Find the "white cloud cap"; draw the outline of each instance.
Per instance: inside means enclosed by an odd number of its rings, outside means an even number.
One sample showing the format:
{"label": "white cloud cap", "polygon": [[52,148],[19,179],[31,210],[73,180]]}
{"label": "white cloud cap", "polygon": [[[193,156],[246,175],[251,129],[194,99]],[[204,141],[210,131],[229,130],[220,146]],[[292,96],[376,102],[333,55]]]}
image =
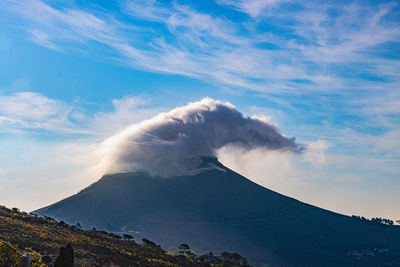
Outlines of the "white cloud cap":
{"label": "white cloud cap", "polygon": [[209,98],[205,98],[198,102],[190,103],[186,106],[174,109],[167,113],[162,113],[151,119],[130,127],[105,141],[106,155],[103,163],[107,164],[109,173],[143,170],[154,176],[166,177],[193,173],[196,164],[193,160],[203,156],[208,157],[216,157],[218,149],[227,145],[236,146],[249,150],[260,147],[272,150],[283,150],[297,152],[302,151],[302,146],[296,144],[295,139],[283,136],[275,126],[255,117],[245,117],[231,103],[225,103]]}

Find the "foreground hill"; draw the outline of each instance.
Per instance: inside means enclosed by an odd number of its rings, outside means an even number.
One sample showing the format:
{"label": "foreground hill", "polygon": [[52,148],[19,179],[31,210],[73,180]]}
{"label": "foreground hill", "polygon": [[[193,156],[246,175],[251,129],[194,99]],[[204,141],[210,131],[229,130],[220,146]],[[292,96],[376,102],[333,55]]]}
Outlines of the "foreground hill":
{"label": "foreground hill", "polygon": [[82,230],[68,225],[63,222],[57,222],[53,221],[49,218],[40,218],[36,217],[0,206],[0,266],[5,267],[16,266],[11,264],[19,260],[21,255],[26,252],[30,252],[37,266],[47,266],[38,264],[41,256],[49,255],[54,261],[59,253],[60,247],[70,243],[74,249],[75,259],[75,266],[186,266],[210,266],[204,258],[200,258],[190,252],[185,255],[173,254],[165,251],[150,242],[146,243],[147,245],[138,244],[132,241],[121,240],[118,236],[103,231],[87,230]]}
{"label": "foreground hill", "polygon": [[74,224],[78,222],[88,228],[94,227],[107,229],[113,231],[131,231],[137,237],[146,236],[160,244],[167,249],[176,248],[179,243],[188,243],[197,252],[201,253],[209,251],[219,252],[224,250],[235,251],[247,256],[250,262],[259,265],[267,264],[273,266],[377,266],[389,264],[400,265],[400,227],[383,225],[367,222],[321,209],[282,195],[267,189],[256,184],[225,167],[213,158],[203,158],[203,164],[198,168],[204,170],[196,175],[175,177],[167,179],[153,178],[142,172],[106,175],[96,183],[77,194],[45,208],[38,210],[37,213],[65,220]]}

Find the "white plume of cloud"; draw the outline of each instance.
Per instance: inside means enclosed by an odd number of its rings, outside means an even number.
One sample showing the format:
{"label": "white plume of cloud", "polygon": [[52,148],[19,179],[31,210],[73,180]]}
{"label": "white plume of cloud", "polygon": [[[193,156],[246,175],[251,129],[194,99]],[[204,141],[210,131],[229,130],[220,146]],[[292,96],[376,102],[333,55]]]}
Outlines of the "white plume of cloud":
{"label": "white plume of cloud", "polygon": [[110,138],[104,142],[106,155],[103,164],[108,165],[108,173],[144,170],[154,176],[167,177],[171,176],[195,173],[198,162],[196,160],[203,156],[208,157],[216,157],[218,150],[227,145],[239,147],[247,150],[262,148],[270,150],[289,151],[296,153],[302,151],[302,146],[296,143],[294,138],[288,138],[281,134],[275,126],[255,117],[246,117],[231,104],[221,102],[207,97],[198,102],[190,103],[186,106],[174,109],[167,113],[162,113],[151,119],[129,127],[122,132]]}
{"label": "white plume of cloud", "polygon": [[328,142],[323,140],[317,140],[319,141],[311,142],[307,143],[307,151],[304,155],[305,160],[310,163],[313,167],[321,167],[327,164],[327,158],[325,152],[332,145]]}

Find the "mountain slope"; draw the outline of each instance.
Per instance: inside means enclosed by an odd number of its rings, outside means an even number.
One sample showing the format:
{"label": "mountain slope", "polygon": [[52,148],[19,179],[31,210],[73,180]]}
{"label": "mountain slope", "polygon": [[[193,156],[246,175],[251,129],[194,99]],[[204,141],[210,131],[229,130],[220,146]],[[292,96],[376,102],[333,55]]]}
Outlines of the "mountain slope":
{"label": "mountain slope", "polygon": [[182,242],[188,243],[196,251],[201,253],[210,250],[217,252],[225,250],[238,252],[248,257],[250,263],[280,265],[308,265],[314,263],[329,265],[375,265],[380,258],[358,260],[348,255],[351,251],[370,250],[377,248],[393,249],[400,246],[400,227],[392,227],[365,222],[346,216],[327,211],[279,194],[258,185],[223,166],[215,159],[204,159],[203,166],[215,166],[192,176],[183,176],[166,179],[149,177],[145,172],[106,175],[96,183],[73,196],[37,211],[37,213],[74,223],[79,222],[85,227],[97,227],[115,231],[128,230],[135,231],[136,237],[147,237],[159,243],[166,249],[176,248]]}
{"label": "mountain slope", "polygon": [[[186,257],[182,255],[174,255],[156,247],[152,247],[136,243],[132,241],[121,240],[118,236],[103,231],[89,230],[83,230],[72,227],[62,222],[55,222],[47,218],[39,218],[0,206],[0,266],[8,267],[11,266],[20,266],[11,264],[19,261],[21,255],[27,251],[31,253],[32,257],[37,264],[32,266],[46,266],[38,264],[40,256],[47,256],[51,257],[53,262],[59,254],[60,247],[70,243],[73,248],[75,256],[75,266],[185,266],[190,267],[194,266],[205,267],[210,266],[206,262],[200,261],[198,257]],[[7,242],[16,247],[16,249],[5,243],[3,241]]]}

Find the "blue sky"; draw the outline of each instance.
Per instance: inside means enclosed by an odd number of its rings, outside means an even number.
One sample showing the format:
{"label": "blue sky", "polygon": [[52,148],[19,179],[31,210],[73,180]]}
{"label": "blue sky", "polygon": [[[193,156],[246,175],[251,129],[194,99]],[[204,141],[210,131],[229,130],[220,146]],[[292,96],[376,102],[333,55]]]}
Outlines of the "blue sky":
{"label": "blue sky", "polygon": [[[303,1],[287,0],[144,1],[140,0],[102,1],[38,0],[18,1],[2,0],[0,4],[0,203],[30,210],[70,195],[98,178],[92,168],[99,161],[96,145],[125,127],[161,112],[206,97],[229,101],[245,114],[269,116],[285,135],[294,137],[311,148],[303,155],[289,158],[281,155],[249,153],[243,160],[233,155],[220,156],[227,165],[268,187],[310,203],[344,213],[399,218],[400,168],[400,6],[396,1]],[[263,159],[253,162],[254,157]]]}

